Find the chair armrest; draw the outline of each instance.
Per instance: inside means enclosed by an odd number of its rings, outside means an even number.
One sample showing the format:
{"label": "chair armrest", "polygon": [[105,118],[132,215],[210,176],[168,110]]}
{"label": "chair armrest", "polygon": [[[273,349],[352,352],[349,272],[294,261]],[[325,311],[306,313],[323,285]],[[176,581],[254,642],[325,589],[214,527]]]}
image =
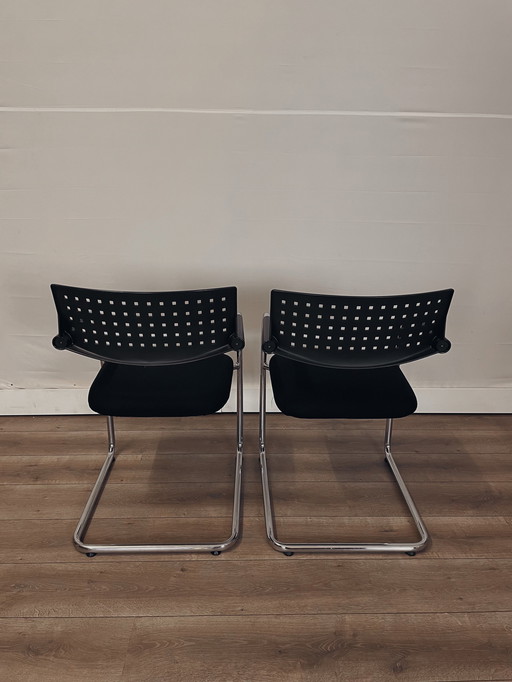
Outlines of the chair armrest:
{"label": "chair armrest", "polygon": [[53,347],[59,350],[64,350],[68,348],[68,347],[72,345],[72,337],[66,332],[64,332],[59,334],[52,339],[52,343]]}
{"label": "chair armrest", "polygon": [[245,342],[244,329],[243,318],[241,314],[237,312],[236,327],[236,333],[238,338]]}
{"label": "chair armrest", "polygon": [[263,317],[262,330],[262,348],[263,352],[268,353],[273,353],[277,347],[277,342],[275,338],[271,336],[271,319],[269,313],[265,313]]}
{"label": "chair armrest", "polygon": [[232,349],[237,351],[242,350],[245,346],[245,338],[244,333],[243,318],[241,314],[237,312],[236,323],[236,333],[231,335],[229,339],[229,344]]}
{"label": "chair armrest", "polygon": [[443,354],[448,352],[451,348],[451,342],[447,338],[443,337],[444,338],[437,338],[433,339],[432,344],[432,348],[438,353]]}

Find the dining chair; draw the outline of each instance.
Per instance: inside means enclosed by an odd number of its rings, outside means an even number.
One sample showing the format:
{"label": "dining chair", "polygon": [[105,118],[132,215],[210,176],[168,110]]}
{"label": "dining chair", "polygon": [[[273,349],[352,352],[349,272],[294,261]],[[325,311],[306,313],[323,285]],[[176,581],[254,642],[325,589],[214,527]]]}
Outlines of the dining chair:
{"label": "dining chair", "polygon": [[[237,310],[237,290],[235,286],[195,290],[155,292],[108,291],[52,284],[51,288],[56,306],[58,321],[58,335],[52,340],[55,348],[69,351],[100,361],[101,366],[88,392],[89,407],[95,412],[107,417],[108,453],[76,528],[73,539],[76,548],[91,557],[97,554],[189,552],[210,552],[217,555],[233,546],[239,538],[243,439],[243,386],[242,381],[244,334],[242,317]],[[116,459],[115,417],[182,417],[210,415],[222,409],[230,398],[234,372],[236,372],[236,450],[231,533],[227,539],[213,542],[190,542],[179,544],[97,544],[85,542],[85,536]]]}
{"label": "dining chair", "polygon": [[[358,296],[324,295],[272,289],[270,297],[270,312],[263,317],[260,384],[260,412],[259,419],[260,461],[267,537],[273,548],[288,555],[298,552],[403,552],[413,555],[427,547],[429,536],[421,517],[393,458],[391,447],[393,420],[414,413],[418,405],[415,394],[399,365],[449,351],[451,344],[445,336],[446,318],[453,294],[452,288],[431,292],[393,296]],[[267,375],[270,375],[271,387],[276,406],[283,414],[302,419],[385,419],[384,452],[385,461],[393,474],[418,531],[418,539],[401,542],[289,542],[278,540],[275,531],[266,452]]]}

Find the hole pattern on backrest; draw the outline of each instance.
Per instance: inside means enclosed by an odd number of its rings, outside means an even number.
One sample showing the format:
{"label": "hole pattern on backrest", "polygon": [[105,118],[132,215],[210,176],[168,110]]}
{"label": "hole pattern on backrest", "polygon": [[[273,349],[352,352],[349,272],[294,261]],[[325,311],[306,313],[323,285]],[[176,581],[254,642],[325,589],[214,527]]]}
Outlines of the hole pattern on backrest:
{"label": "hole pattern on backrest", "polygon": [[236,305],[236,289],[232,287],[208,290],[152,293],[112,292],[62,287],[54,287],[54,293],[62,329],[68,332],[76,345],[91,353],[108,356],[161,356],[170,351],[191,355],[195,352],[202,354],[226,345],[230,335],[235,331]]}
{"label": "hole pattern on backrest", "polygon": [[451,297],[451,289],[449,294],[443,291],[392,297],[351,297],[325,296],[273,290],[271,300],[271,315],[272,333],[277,340],[280,348],[288,350],[292,353],[313,356],[317,353],[324,355],[369,356],[373,354],[384,355],[402,353],[406,355],[416,352],[420,353],[429,348],[434,337],[444,335],[445,320]]}

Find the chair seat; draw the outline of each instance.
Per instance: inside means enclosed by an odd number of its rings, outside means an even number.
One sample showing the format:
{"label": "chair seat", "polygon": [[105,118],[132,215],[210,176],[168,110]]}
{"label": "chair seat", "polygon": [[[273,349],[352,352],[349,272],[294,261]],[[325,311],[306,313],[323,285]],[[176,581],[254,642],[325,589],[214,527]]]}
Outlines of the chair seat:
{"label": "chair seat", "polygon": [[230,395],[233,371],[233,361],[228,355],[220,355],[186,364],[163,366],[142,366],[105,363],[94,380],[89,392],[89,405],[92,410],[100,414],[114,416],[147,417],[169,417],[206,415],[215,413],[225,405]]}
{"label": "chair seat", "polygon": [[303,363],[274,355],[269,364],[274,399],[280,411],[287,415],[300,418],[310,418],[385,419],[402,417],[413,413],[417,406],[417,400],[413,390],[398,366],[374,369],[336,369]]}

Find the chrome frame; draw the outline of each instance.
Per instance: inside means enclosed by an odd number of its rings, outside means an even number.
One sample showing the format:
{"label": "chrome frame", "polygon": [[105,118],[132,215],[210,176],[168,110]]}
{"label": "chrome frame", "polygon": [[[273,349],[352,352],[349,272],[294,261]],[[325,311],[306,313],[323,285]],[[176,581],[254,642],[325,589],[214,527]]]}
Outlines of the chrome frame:
{"label": "chrome frame", "polygon": [[[425,549],[430,539],[427,530],[394,460],[391,450],[391,442],[393,419],[387,419],[384,442],[384,448],[385,460],[388,464],[393,474],[419,533],[420,539],[414,542],[388,542],[384,543],[344,542],[317,543],[283,542],[278,539],[275,533],[265,446],[266,424],[266,392],[267,376],[269,369],[266,352],[262,350],[261,361],[259,417],[259,432],[260,462],[267,538],[274,549],[288,555],[299,552],[403,552],[412,555]],[[268,340],[269,325],[270,321],[266,314],[263,325],[263,341]]]}
{"label": "chrome frame", "polygon": [[208,552],[216,555],[231,548],[238,540],[240,536],[240,516],[243,449],[243,355],[242,350],[237,350],[234,368],[237,374],[236,386],[237,400],[236,428],[237,440],[237,451],[235,465],[232,522],[231,535],[224,541],[212,543],[164,544],[123,545],[88,544],[84,539],[116,459],[114,417],[107,416],[108,439],[109,443],[108,454],[89,497],[74,533],[73,540],[75,548],[80,552],[92,556],[99,554],[148,553],[161,553]]}

